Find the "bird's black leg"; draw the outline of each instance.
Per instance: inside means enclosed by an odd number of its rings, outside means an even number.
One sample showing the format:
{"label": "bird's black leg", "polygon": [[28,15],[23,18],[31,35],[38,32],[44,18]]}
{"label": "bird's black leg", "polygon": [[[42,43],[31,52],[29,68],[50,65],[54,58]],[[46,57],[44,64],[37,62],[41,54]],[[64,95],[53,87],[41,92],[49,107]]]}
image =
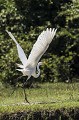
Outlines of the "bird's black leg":
{"label": "bird's black leg", "polygon": [[28,104],[29,102],[29,100],[28,102],[26,93],[25,88],[23,88],[24,92],[25,100]]}
{"label": "bird's black leg", "polygon": [[28,104],[29,102],[27,99],[27,95],[25,90],[24,81],[23,82],[23,88],[25,100]]}
{"label": "bird's black leg", "polygon": [[12,92],[9,96],[9,97],[13,95],[13,94],[16,90],[17,88],[15,86]]}
{"label": "bird's black leg", "polygon": [[[18,86],[15,86],[12,92],[9,96],[9,97],[16,91],[17,87]],[[16,79],[14,79],[18,82],[19,79],[23,77],[24,76],[21,76]]]}

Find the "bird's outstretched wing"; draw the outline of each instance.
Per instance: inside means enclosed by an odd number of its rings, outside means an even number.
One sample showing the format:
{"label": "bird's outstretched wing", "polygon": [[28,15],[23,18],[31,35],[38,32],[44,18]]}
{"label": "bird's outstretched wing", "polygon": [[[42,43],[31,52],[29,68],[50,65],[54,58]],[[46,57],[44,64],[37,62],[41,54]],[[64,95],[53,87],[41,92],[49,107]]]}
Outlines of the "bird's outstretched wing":
{"label": "bird's outstretched wing", "polygon": [[7,30],[6,31],[16,44],[17,46],[18,54],[21,61],[24,67],[26,65],[27,61],[26,55],[25,54],[22,48],[21,47],[12,34],[12,33]]}
{"label": "bird's outstretched wing", "polygon": [[46,31],[44,31],[39,35],[37,40],[35,44],[34,44],[30,54],[28,58],[28,62],[29,61],[32,63],[37,64],[40,59],[45,52],[49,46],[49,45],[52,41],[52,40],[54,37],[56,33],[56,30],[58,30],[54,28],[52,29],[50,28],[49,30],[47,27]]}

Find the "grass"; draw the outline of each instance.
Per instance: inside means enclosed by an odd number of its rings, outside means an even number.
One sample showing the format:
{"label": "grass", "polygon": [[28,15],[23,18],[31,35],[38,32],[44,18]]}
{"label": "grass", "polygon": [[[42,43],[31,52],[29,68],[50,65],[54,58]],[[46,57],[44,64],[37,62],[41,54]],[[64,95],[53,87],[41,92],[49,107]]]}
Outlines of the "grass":
{"label": "grass", "polygon": [[72,108],[77,107],[79,107],[79,83],[71,83],[73,84],[65,83],[45,83],[43,84],[39,84],[40,88],[36,88],[26,89],[27,96],[28,100],[30,103],[31,104],[27,104],[24,99],[23,89],[22,88],[18,88],[10,97],[10,95],[12,91],[12,89],[10,87],[5,89],[2,87],[0,91],[0,111],[1,115],[3,113],[9,113],[21,111],[30,111],[43,110],[47,109],[48,110],[55,109],[59,109],[64,107],[67,108],[74,107]]}

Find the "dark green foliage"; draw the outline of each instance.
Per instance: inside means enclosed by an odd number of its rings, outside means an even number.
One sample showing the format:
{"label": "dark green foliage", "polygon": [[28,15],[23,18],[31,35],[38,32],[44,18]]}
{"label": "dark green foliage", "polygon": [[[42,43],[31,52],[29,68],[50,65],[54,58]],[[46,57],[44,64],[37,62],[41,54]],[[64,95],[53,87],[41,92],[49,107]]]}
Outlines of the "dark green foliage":
{"label": "dark green foliage", "polygon": [[16,71],[16,67],[15,63],[20,61],[19,60],[16,49],[15,45],[5,31],[7,29],[12,32],[15,37],[22,47],[27,55],[28,56],[32,47],[38,36],[42,31],[43,30],[48,27],[52,27],[58,28],[56,36],[54,40],[51,44],[48,50],[44,55],[42,60],[44,63],[42,67],[41,68],[41,81],[56,81],[54,82],[61,81],[72,80],[74,77],[78,79],[79,73],[79,23],[79,3],[78,1],[66,0],[40,0],[12,0],[0,0],[0,49],[1,47],[0,53],[0,57],[1,57],[0,61],[1,73],[0,71],[1,80],[13,84],[15,83],[17,77],[21,75],[21,73]]}
{"label": "dark green foliage", "polygon": [[26,111],[20,112],[9,114],[4,114],[4,115],[0,117],[1,120],[18,120],[16,119],[21,120],[25,120],[23,119],[28,120],[78,120],[79,118],[79,109],[78,108],[74,108],[73,110],[73,108],[67,109],[63,108],[63,109],[52,110],[48,111],[50,110],[35,111],[31,111],[25,112]]}

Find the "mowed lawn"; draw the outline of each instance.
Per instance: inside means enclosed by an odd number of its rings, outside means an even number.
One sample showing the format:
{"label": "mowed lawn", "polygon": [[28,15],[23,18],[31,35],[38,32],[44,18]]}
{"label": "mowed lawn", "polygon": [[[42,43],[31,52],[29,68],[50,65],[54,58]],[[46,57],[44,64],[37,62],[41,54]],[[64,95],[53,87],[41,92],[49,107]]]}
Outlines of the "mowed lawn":
{"label": "mowed lawn", "polygon": [[12,90],[13,92],[12,88],[8,87],[10,88],[6,88],[4,89],[1,85],[0,92],[0,111],[1,115],[3,113],[9,113],[14,112],[23,111],[27,110],[26,111],[30,110],[32,111],[39,110],[43,110],[47,109],[48,110],[55,109],[59,109],[64,107],[66,108],[70,108],[79,107],[79,83],[45,83],[41,84],[37,84],[40,86],[36,88],[32,88],[26,89],[26,92],[28,100],[30,103],[31,104],[26,103],[25,98],[24,100],[24,96],[23,89],[21,88],[17,88],[13,94],[11,96]]}

